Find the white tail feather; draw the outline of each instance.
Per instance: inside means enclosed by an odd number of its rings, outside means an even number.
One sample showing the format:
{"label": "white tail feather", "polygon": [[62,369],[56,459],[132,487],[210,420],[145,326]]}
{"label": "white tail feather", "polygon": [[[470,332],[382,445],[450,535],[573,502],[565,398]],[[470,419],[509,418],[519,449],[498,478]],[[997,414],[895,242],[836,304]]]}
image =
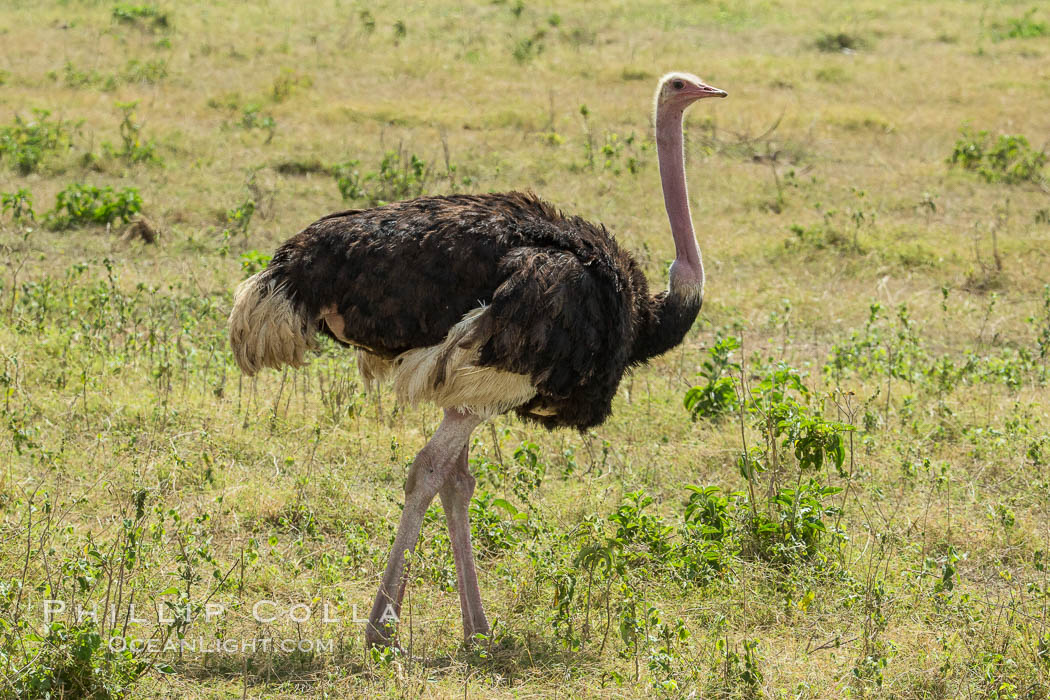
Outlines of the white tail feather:
{"label": "white tail feather", "polygon": [[246,375],[252,376],[265,367],[278,369],[285,365],[296,367],[304,366],[306,352],[316,347],[313,328],[297,313],[284,288],[264,279],[265,273],[259,273],[243,281],[235,292],[234,305],[229,318],[230,343],[237,363]]}

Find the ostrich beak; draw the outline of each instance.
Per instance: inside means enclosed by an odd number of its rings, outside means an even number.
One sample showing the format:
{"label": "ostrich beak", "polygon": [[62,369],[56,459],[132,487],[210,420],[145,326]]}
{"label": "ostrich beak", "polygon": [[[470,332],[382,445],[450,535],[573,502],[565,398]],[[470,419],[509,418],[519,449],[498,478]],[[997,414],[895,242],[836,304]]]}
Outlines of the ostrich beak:
{"label": "ostrich beak", "polygon": [[697,83],[696,87],[699,92],[697,99],[711,97],[720,97],[722,98],[727,97],[728,93],[726,91],[701,83]]}

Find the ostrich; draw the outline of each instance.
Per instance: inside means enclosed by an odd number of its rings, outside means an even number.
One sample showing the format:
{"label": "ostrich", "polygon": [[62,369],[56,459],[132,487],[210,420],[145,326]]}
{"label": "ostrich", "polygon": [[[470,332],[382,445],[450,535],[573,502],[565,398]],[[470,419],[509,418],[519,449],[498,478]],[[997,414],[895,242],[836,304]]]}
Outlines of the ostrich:
{"label": "ostrich", "polygon": [[315,222],[280,246],[266,269],[239,284],[229,322],[234,358],[248,377],[265,367],[301,366],[320,332],[357,351],[359,369],[368,384],[389,377],[402,402],[430,401],[445,410],[442,422],[412,463],[405,484],[405,504],[366,630],[368,645],[391,645],[407,581],[405,553],[415,549],[426,509],[437,494],[443,505],[455,561],[465,640],[490,632],[480,595],[471,544],[468,507],[476,485],[468,466],[469,436],[486,418],[509,411],[548,428],[564,426],[585,430],[606,420],[618,385],[627,370],[680,344],[701,309],[704,271],[691,220],[685,180],[682,121],[685,109],[697,99],[727,96],[689,73],[673,72],[661,78],[655,96],[655,121],[660,177],[676,255],[670,267],[668,290],[651,296],[641,267],[602,226],[563,214],[531,193],[428,196],[371,209],[336,212]]}

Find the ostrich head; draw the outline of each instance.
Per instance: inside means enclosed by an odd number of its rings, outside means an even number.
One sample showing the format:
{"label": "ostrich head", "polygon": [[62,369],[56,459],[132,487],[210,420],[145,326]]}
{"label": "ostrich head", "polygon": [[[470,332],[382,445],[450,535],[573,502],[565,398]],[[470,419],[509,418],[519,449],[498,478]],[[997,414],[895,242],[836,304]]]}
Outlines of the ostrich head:
{"label": "ostrich head", "polygon": [[683,110],[692,103],[699,99],[710,97],[727,97],[727,92],[708,85],[692,74],[681,72],[671,72],[662,77],[658,85],[655,97],[655,104],[657,112],[669,108],[674,108],[676,112]]}

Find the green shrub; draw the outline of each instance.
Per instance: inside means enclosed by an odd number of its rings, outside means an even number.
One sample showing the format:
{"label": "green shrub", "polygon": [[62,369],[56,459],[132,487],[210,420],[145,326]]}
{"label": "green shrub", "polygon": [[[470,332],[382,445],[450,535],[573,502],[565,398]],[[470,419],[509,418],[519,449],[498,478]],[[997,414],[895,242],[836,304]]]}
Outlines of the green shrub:
{"label": "green shrub", "polygon": [[691,485],[686,487],[691,493],[685,509],[684,526],[680,532],[681,542],[675,564],[680,577],[685,581],[706,582],[727,571],[734,556],[738,553],[737,536],[737,524],[733,516],[741,493],[723,493],[715,486],[702,487]]}
{"label": "green shrub", "polygon": [[643,157],[644,152],[651,149],[651,144],[636,137],[633,133],[625,137],[613,132],[606,132],[605,137],[605,142],[600,151],[603,169],[612,171],[616,175],[620,175],[625,170],[633,175],[637,175],[644,162]]}
{"label": "green shrub", "polygon": [[347,201],[357,200],[364,198],[366,194],[362,181],[362,177],[357,168],[359,161],[355,160],[350,160],[332,167],[332,173],[336,180],[337,187],[343,199]]}
{"label": "green shrub", "polygon": [[[274,170],[282,175],[297,176],[304,176],[314,174],[318,174],[335,175],[339,169],[344,166],[332,166],[326,165],[317,159],[292,159],[281,161],[273,165]],[[357,161],[350,161],[349,166],[356,165]],[[344,196],[344,200],[352,198]]]}
{"label": "green shrub", "polygon": [[171,27],[168,14],[151,5],[117,4],[112,11],[112,17],[114,21],[125,24],[153,30],[165,30]]}
{"label": "green shrub", "polygon": [[543,51],[543,44],[537,37],[526,37],[519,40],[515,45],[512,51],[512,54],[516,61],[524,64]]}
{"label": "green shrub", "polygon": [[[979,355],[971,350],[961,354],[930,353],[919,327],[912,318],[906,305],[900,305],[895,315],[886,317],[880,303],[871,303],[868,321],[862,330],[852,330],[849,338],[833,345],[823,370],[838,384],[842,384],[847,377],[854,376],[865,378],[879,376],[907,382],[909,386],[945,395],[966,384],[975,382],[1000,383],[1016,391],[1028,379],[1044,382],[1046,370],[1043,364],[1050,355],[1050,312],[1046,311],[1048,297],[1044,291],[1044,313],[1027,319],[1037,334],[1035,347],[1001,347],[995,354]],[[995,303],[994,294],[990,299],[988,315]]]}
{"label": "green shrub", "polygon": [[853,330],[849,339],[833,345],[824,369],[838,381],[848,374],[855,374],[862,377],[887,376],[912,382],[920,380],[926,370],[930,358],[920,338],[916,324],[911,318],[907,306],[902,304],[898,308],[895,317],[885,318],[882,305],[876,301],[869,306],[869,316],[863,331]]}
{"label": "green shrub", "polygon": [[952,153],[948,159],[948,163],[976,173],[988,183],[1002,182],[1008,184],[1015,184],[1023,182],[1037,182],[1042,180],[1042,170],[1047,161],[1045,152],[1033,150],[1025,136],[1001,134],[993,142],[987,130],[973,132],[965,128],[962,131],[962,137],[956,141]]}
{"label": "green shrub", "polygon": [[519,510],[507,500],[494,497],[491,493],[485,492],[473,498],[470,507],[470,518],[473,540],[480,556],[494,556],[514,550],[523,538],[531,533],[528,513]]}
{"label": "green shrub", "polygon": [[376,22],[374,17],[370,11],[366,9],[360,11],[359,16],[363,28],[365,32],[370,34],[373,33],[376,27]]}
{"label": "green shrub", "polygon": [[426,162],[414,154],[406,155],[402,150],[387,152],[381,161],[378,172],[371,172],[362,176],[357,169],[359,161],[351,160],[334,167],[334,176],[341,194],[345,200],[364,200],[371,206],[383,205],[391,202],[420,196],[426,193],[431,171]]}
{"label": "green shrub", "polygon": [[[73,88],[89,87],[102,84],[105,79],[103,75],[93,69],[83,70],[76,67],[71,61],[67,60],[64,66],[64,82],[66,86]],[[114,83],[111,87],[116,87]]]}
{"label": "green shrub", "polygon": [[818,552],[822,540],[829,530],[829,524],[826,520],[839,514],[840,508],[827,502],[827,498],[843,491],[840,487],[823,486],[817,478],[811,478],[807,481],[800,483],[797,488],[786,487],[779,490],[772,499],[770,511],[756,511],[752,522],[753,528],[749,544],[749,552],[773,563],[788,564],[812,559]]}
{"label": "green shrub", "polygon": [[230,232],[246,235],[252,218],[256,209],[256,203],[252,198],[248,198],[239,205],[230,209],[226,213],[226,218],[227,222],[233,230]]}
{"label": "green shrub", "polygon": [[859,50],[863,48],[867,45],[866,41],[855,35],[843,32],[836,33],[824,33],[815,40],[814,45],[819,51],[832,53],[851,52]]}
{"label": "green shrub", "polygon": [[719,339],[709,351],[709,359],[703,363],[701,374],[707,381],[704,386],[695,386],[687,391],[684,400],[684,407],[690,411],[693,420],[703,417],[715,419],[725,416],[735,410],[738,404],[735,379],[733,373],[739,371],[739,365],[732,360],[733,352],[741,347],[739,338],[731,336]]}
{"label": "green shrub", "polygon": [[1034,20],[1035,7],[1020,17],[1010,19],[1003,25],[997,26],[996,38],[1000,40],[1008,38],[1037,38],[1050,35],[1050,25],[1046,22]]}
{"label": "green shrub", "polygon": [[168,76],[167,60],[163,59],[154,59],[142,61],[130,59],[124,69],[123,78],[129,83],[136,83],[157,84]]}
{"label": "green shrub", "polygon": [[14,192],[6,192],[0,193],[0,212],[6,213],[10,211],[13,221],[17,224],[35,221],[35,214],[32,203],[32,195],[26,188],[21,188]]}
{"label": "green shrub", "polygon": [[[840,513],[827,499],[840,492],[842,488],[822,485],[818,475],[830,467],[843,478],[847,453],[844,435],[853,429],[852,425],[824,419],[799,371],[781,361],[764,368],[741,400],[733,390],[734,406],[746,414],[751,425],[762,437],[761,445],[742,444],[737,466],[747,486],[746,493],[720,495],[716,489],[689,488],[693,492],[686,510],[687,522],[684,540],[712,545],[694,549],[691,558],[718,561],[740,550],[753,557],[781,565],[791,565],[815,559],[825,534],[831,530],[827,519]],[[739,514],[748,527],[735,534],[733,513]]]}
{"label": "green shrub", "polygon": [[19,673],[14,686],[16,697],[31,698],[97,698],[103,700],[121,698],[137,679],[149,669],[150,664],[140,659],[134,659],[130,653],[111,650],[92,622],[68,626],[56,620],[50,624],[39,655],[35,656],[30,664]]}
{"label": "green shrub", "polygon": [[653,502],[653,498],[640,491],[625,493],[621,504],[614,513],[609,516],[609,520],[615,527],[613,538],[618,544],[625,562],[630,566],[644,565],[651,561],[660,562],[665,560],[673,547],[671,537],[674,529],[669,526],[656,514],[649,512],[649,507]]}
{"label": "green shrub", "polygon": [[1037,335],[1037,350],[1039,358],[1044,362],[1050,359],[1050,284],[1044,286],[1042,294],[1042,305],[1040,314],[1032,316],[1028,320],[1035,330]]}
{"label": "green shrub", "polygon": [[279,76],[274,80],[271,91],[273,100],[276,104],[282,102],[289,98],[294,92],[300,88],[307,88],[311,87],[313,83],[312,79],[309,75],[301,74],[283,67]]}
{"label": "green shrub", "polygon": [[272,140],[276,132],[277,124],[274,118],[271,114],[262,112],[260,106],[256,104],[250,104],[244,107],[238,127],[247,130],[257,129],[267,132],[267,137],[264,143],[269,144]]}
{"label": "green shrub", "polygon": [[160,157],[156,153],[156,147],[154,143],[147,140],[141,136],[142,124],[136,120],[135,109],[137,101],[117,102],[116,106],[121,112],[121,122],[119,126],[119,132],[122,144],[119,149],[108,143],[103,143],[103,149],[110,157],[119,158],[129,164],[140,163],[151,163],[158,164],[162,162]]}
{"label": "green shrub", "polygon": [[613,535],[607,535],[604,523],[596,517],[587,521],[589,525],[577,537],[581,542],[574,562],[594,575],[651,579],[669,575],[682,585],[702,585],[727,572],[738,550],[736,524],[733,518],[739,493],[722,494],[717,487],[689,486],[690,498],[685,510],[683,526],[675,528],[656,512],[653,498],[641,490],[626,493],[617,509],[607,517],[607,523],[613,527]]}
{"label": "green shrub", "polygon": [[424,193],[430,171],[425,162],[414,154],[406,158],[402,151],[388,151],[382,159],[379,172],[371,177],[376,184],[371,197],[376,204],[380,204],[419,196]]}
{"label": "green shrub", "polygon": [[46,225],[53,230],[63,230],[93,224],[103,225],[115,223],[127,223],[142,207],[142,200],[137,188],[130,187],[115,191],[111,186],[99,187],[77,183],[73,183],[57,194],[55,206],[46,216]]}
{"label": "green shrub", "polygon": [[246,277],[253,275],[265,269],[271,260],[272,256],[253,249],[241,254],[241,267]]}
{"label": "green shrub", "polygon": [[80,125],[61,120],[49,120],[50,114],[49,110],[33,109],[33,119],[25,120],[16,114],[14,124],[0,128],[0,157],[17,170],[22,175],[26,175],[37,170],[46,156],[52,153],[71,148],[74,130]]}
{"label": "green shrub", "polygon": [[[414,154],[409,154],[400,149],[385,152],[377,170],[364,173],[359,169],[360,160],[350,160],[331,166],[330,171],[344,200],[364,203],[369,206],[380,206],[392,202],[414,198],[427,194],[435,178],[435,171],[426,161]],[[447,151],[445,157],[445,172],[436,174],[449,182],[446,190],[456,192],[460,186],[469,187],[476,184],[476,179],[469,175],[459,176],[457,165],[450,163]]]}

